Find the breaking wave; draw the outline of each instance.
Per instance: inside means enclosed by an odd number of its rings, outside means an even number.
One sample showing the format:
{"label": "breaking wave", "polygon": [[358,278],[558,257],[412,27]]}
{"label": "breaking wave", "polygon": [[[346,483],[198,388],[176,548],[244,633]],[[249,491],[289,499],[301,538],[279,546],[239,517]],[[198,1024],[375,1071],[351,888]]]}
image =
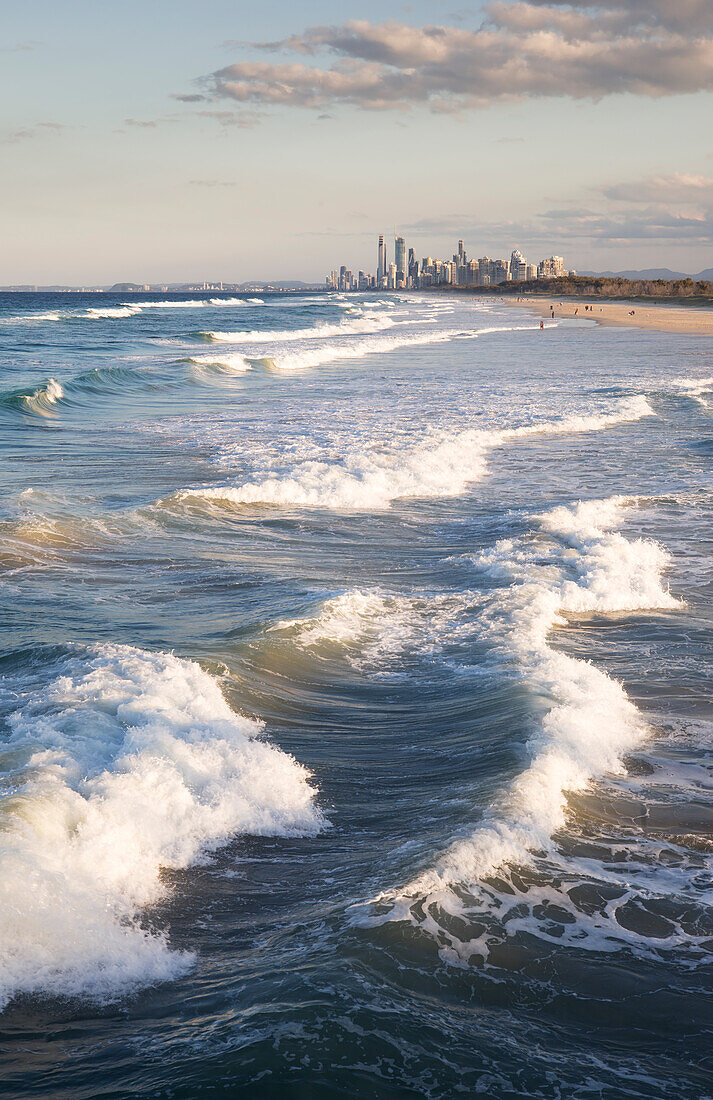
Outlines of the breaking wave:
{"label": "breaking wave", "polygon": [[56,311],[45,311],[43,312],[32,312],[20,315],[0,318],[0,325],[21,324],[31,323],[39,321],[59,321],[62,315]]}
{"label": "breaking wave", "polygon": [[252,370],[252,365],[245,357],[237,353],[220,354],[190,357],[184,361],[200,371],[207,372],[229,374],[242,374]]}
{"label": "breaking wave", "polygon": [[469,484],[484,475],[489,450],[509,442],[539,434],[561,434],[598,431],[613,425],[655,415],[643,395],[621,400],[615,410],[608,413],[572,416],[513,429],[470,429],[458,432],[429,432],[422,443],[413,446],[385,448],[379,452],[372,448],[347,455],[341,464],[314,461],[302,462],[288,474],[245,483],[241,486],[224,486],[181,490],[162,504],[195,503],[206,505],[268,504],[353,510],[386,508],[396,499],[412,497],[453,497],[461,494]]}
{"label": "breaking wave", "polygon": [[0,1007],[21,992],[112,999],[136,987],[176,977],[191,964],[192,955],[172,950],[167,935],[141,914],[167,894],[162,871],[189,866],[239,833],[274,836],[313,835],[324,825],[307,771],[279,749],[259,739],[262,724],[232,711],[215,681],[193,661],[119,645],[104,645],[53,661],[53,680],[43,683],[37,670],[14,685],[23,705],[8,716],[9,735],[0,752],[0,766],[6,775],[0,807],[0,942]]}
{"label": "breaking wave", "polygon": [[137,305],[124,305],[113,307],[96,307],[88,308],[86,312],[83,316],[89,319],[100,319],[123,318],[134,316],[140,312],[141,308]]}
{"label": "breaking wave", "polygon": [[446,342],[460,335],[472,335],[458,331],[420,333],[409,335],[382,337],[376,336],[355,340],[348,344],[336,344],[330,342],[294,352],[276,353],[266,356],[263,362],[274,369],[289,371],[306,369],[326,363],[355,358],[361,358],[367,355],[385,353],[406,347]]}
{"label": "breaking wave", "polygon": [[343,652],[353,667],[374,674],[393,675],[393,661],[400,658],[408,659],[415,651],[420,659],[434,657],[442,652],[443,646],[473,632],[469,614],[478,601],[476,594],[466,592],[456,598],[450,593],[407,595],[374,589],[354,588],[326,600],[313,617],[279,621],[269,628],[268,633],[279,635],[291,644],[311,652],[318,657],[331,655],[336,651]]}
{"label": "breaking wave", "polygon": [[672,379],[668,384],[674,388],[678,393],[690,398],[705,408],[711,407],[708,398],[713,388],[713,377],[705,377],[696,379],[692,378],[681,377]]}
{"label": "breaking wave", "polygon": [[254,343],[284,342],[333,336],[338,337],[369,332],[374,332],[392,327],[395,322],[389,317],[381,317],[377,315],[359,320],[346,321],[336,324],[325,324],[309,327],[278,331],[262,330],[236,331],[228,332],[211,330],[197,333],[199,337],[217,342]]}
{"label": "breaking wave", "polygon": [[648,735],[646,722],[619,683],[588,662],[555,650],[549,642],[553,631],[571,616],[673,609],[681,606],[662,581],[670,556],[657,543],[644,539],[629,540],[615,530],[623,509],[635,501],[623,497],[559,507],[541,517],[532,535],[504,541],[468,560],[497,587],[489,607],[479,613],[478,628],[487,632],[506,670],[524,682],[543,712],[527,745],[528,766],[486,811],[477,829],[455,843],[405,887],[384,894],[355,914],[355,922],[369,927],[403,920],[438,940],[441,957],[460,965],[505,958],[499,947],[506,939],[524,935],[592,950],[609,951],[632,945],[672,948],[682,942],[703,948],[705,939],[685,932],[673,921],[659,921],[660,933],[651,931],[655,918],[631,904],[637,890],[617,877],[617,866],[564,856],[556,839],[568,823],[568,799],[602,777],[623,774],[623,757]]}
{"label": "breaking wave", "polygon": [[65,394],[62,384],[52,378],[50,378],[30,392],[16,391],[0,395],[0,404],[17,411],[37,416],[46,417],[53,415],[57,403],[64,398]]}

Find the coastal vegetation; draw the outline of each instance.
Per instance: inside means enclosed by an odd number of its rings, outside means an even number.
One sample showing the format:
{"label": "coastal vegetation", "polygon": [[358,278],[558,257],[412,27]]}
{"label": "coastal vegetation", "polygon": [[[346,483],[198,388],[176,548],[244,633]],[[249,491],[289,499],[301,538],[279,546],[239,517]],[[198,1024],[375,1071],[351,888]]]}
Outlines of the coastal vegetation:
{"label": "coastal vegetation", "polygon": [[690,278],[672,280],[656,279],[629,279],[620,277],[567,276],[555,278],[542,278],[533,280],[502,283],[494,286],[478,286],[448,287],[444,289],[491,295],[496,294],[524,296],[539,295],[550,297],[581,297],[615,299],[631,299],[635,298],[654,299],[690,299],[713,300],[713,281],[695,281]]}

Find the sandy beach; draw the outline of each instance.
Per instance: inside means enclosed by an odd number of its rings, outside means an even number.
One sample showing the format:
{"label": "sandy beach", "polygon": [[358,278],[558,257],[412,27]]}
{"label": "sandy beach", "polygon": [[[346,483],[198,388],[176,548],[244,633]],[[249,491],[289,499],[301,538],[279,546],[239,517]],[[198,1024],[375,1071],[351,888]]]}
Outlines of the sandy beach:
{"label": "sandy beach", "polygon": [[709,306],[690,305],[686,306],[662,304],[642,305],[638,302],[601,300],[592,302],[584,300],[531,297],[514,300],[504,296],[498,300],[506,304],[529,309],[546,318],[550,318],[552,307],[556,318],[574,318],[592,320],[604,326],[632,327],[689,334],[713,334],[713,304]]}

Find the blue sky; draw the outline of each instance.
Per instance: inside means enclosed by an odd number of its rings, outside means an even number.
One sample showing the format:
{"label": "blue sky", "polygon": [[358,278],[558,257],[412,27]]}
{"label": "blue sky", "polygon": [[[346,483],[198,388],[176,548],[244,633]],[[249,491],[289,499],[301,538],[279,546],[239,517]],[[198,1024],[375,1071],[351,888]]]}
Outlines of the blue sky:
{"label": "blue sky", "polygon": [[488,4],[324,3],[128,0],[119,5],[87,0],[24,0],[0,15],[0,169],[2,233],[0,283],[149,281],[190,279],[319,278],[335,264],[374,268],[375,234],[399,229],[420,254],[449,255],[462,235],[472,255],[508,255],[517,245],[535,260],[555,250],[580,269],[669,266],[692,272],[713,265],[713,5],[707,0],[572,0],[501,0]]}

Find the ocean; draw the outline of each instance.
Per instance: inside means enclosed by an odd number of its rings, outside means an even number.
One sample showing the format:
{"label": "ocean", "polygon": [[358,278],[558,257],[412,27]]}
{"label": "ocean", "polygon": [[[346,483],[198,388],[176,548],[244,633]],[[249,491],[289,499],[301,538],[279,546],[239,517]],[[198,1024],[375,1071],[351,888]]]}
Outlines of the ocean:
{"label": "ocean", "polygon": [[550,322],[494,300],[442,294],[0,295],[0,693],[0,1093],[9,1098],[378,1097],[699,1098],[713,1095],[713,881],[712,646],[713,372],[708,338],[600,327],[587,320]]}

